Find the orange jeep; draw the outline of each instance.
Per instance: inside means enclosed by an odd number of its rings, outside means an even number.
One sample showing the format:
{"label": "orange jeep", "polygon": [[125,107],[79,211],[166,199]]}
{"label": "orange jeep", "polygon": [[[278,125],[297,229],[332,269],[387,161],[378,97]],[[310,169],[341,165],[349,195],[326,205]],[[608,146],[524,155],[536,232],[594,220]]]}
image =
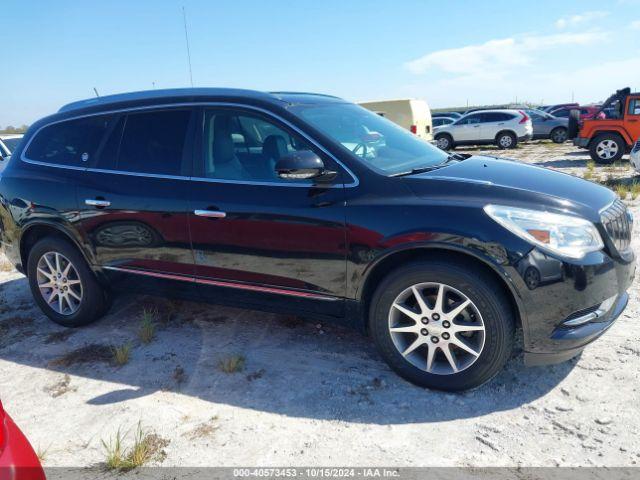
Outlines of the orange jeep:
{"label": "orange jeep", "polygon": [[579,147],[589,149],[591,158],[598,163],[608,164],[618,160],[626,153],[630,151],[634,143],[640,136],[640,93],[631,93],[630,87],[618,91],[603,103],[599,111],[592,119],[579,120],[579,110],[571,110],[568,127],[568,135],[575,145]]}

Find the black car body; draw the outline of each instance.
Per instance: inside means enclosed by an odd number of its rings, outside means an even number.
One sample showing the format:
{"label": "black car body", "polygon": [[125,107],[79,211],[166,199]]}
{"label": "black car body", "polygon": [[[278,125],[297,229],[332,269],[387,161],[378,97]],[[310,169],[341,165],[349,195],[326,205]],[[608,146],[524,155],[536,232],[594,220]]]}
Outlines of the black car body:
{"label": "black car body", "polygon": [[[495,285],[500,305],[485,307],[481,299],[474,301],[487,324],[480,349],[492,339],[490,308],[502,308],[505,323],[523,326],[527,361],[535,365],[569,359],[609,328],[625,307],[636,261],[630,246],[631,224],[627,210],[610,190],[575,177],[532,166],[478,156],[450,155],[424,143],[410,145],[437,158],[426,168],[401,168],[391,173],[374,152],[392,152],[402,142],[418,142],[392,124],[382,123],[350,140],[351,121],[361,115],[367,122],[387,122],[335,97],[311,94],[273,93],[223,89],[187,89],[126,94],[74,103],[32,125],[0,178],[0,223],[2,246],[11,262],[28,274],[36,300],[49,316],[60,323],[74,325],[59,294],[56,298],[50,289],[66,289],[48,267],[39,281],[47,252],[61,251],[78,272],[82,301],[103,305],[102,292],[125,290],[176,296],[335,321],[381,336],[372,319],[386,292],[396,288],[389,278],[403,278],[433,267]],[[603,245],[579,258],[571,258],[542,249],[504,227],[488,214],[487,205],[506,205],[587,220],[600,233]],[[421,385],[458,390],[479,384],[496,374],[472,372],[482,378],[460,383],[442,381],[444,374],[423,376],[413,367],[407,372],[380,339],[384,356],[400,374]],[[453,275],[446,300],[450,312],[460,292],[473,300],[474,290],[466,291]],[[87,316],[97,319],[105,309],[96,307]],[[320,162],[315,178],[306,176],[315,163]],[[463,313],[464,321],[474,322],[475,313]],[[438,336],[445,327],[433,320]],[[57,313],[47,310],[47,304],[61,307]],[[228,166],[241,160],[242,170]],[[264,161],[268,168],[251,166]],[[233,176],[246,171],[244,179]]]}

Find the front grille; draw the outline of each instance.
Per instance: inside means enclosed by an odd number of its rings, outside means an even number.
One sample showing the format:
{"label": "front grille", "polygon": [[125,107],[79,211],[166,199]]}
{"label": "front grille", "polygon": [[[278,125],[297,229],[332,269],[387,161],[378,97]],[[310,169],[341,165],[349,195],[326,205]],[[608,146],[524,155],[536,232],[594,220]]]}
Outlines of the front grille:
{"label": "front grille", "polygon": [[617,200],[601,213],[601,221],[611,240],[618,252],[624,252],[629,248],[631,240],[631,232],[632,228],[631,219],[627,211],[626,205],[621,200]]}

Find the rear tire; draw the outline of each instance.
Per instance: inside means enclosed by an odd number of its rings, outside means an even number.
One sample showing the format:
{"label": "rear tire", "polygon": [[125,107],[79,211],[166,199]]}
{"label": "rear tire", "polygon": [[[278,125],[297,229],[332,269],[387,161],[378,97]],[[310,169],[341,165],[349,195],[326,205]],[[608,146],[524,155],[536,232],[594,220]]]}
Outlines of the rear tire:
{"label": "rear tire", "polygon": [[496,146],[500,149],[511,149],[516,148],[518,141],[516,135],[511,132],[499,132],[495,139]]}
{"label": "rear tire", "polygon": [[567,128],[561,127],[556,127],[550,132],[550,136],[549,137],[554,143],[561,144],[566,142],[568,138],[568,133]]}
{"label": "rear tire", "polygon": [[[369,322],[371,334],[383,358],[398,375],[421,387],[450,391],[459,391],[478,387],[493,378],[503,367],[512,353],[515,327],[509,301],[499,284],[493,278],[480,268],[442,260],[431,260],[412,263],[394,270],[381,282],[374,294],[370,305]],[[433,315],[438,306],[439,285],[444,285],[441,318]],[[473,335],[480,335],[479,331],[459,332],[460,327],[468,328],[482,324],[483,328],[481,342]],[[467,346],[471,345],[476,355],[460,348],[458,342],[463,339]],[[408,307],[415,320],[394,305],[399,303],[400,298],[403,306]],[[422,308],[415,293],[416,288],[427,306],[433,310]],[[467,300],[471,303],[458,315],[454,311]],[[421,344],[407,354],[408,345],[412,346],[416,342]],[[434,353],[429,366],[430,351],[433,347]],[[458,368],[457,372],[452,366],[451,357]],[[429,297],[429,292],[438,292]]]}
{"label": "rear tire", "polygon": [[56,237],[46,237],[37,242],[29,252],[27,267],[27,272],[30,288],[34,299],[44,314],[56,323],[66,327],[77,327],[89,324],[103,316],[108,310],[110,305],[108,293],[98,282],[95,276],[76,247],[67,241]]}
{"label": "rear tire", "polygon": [[589,149],[592,160],[600,164],[610,164],[621,159],[626,150],[626,144],[620,136],[613,134],[600,134],[593,139],[590,143]]}

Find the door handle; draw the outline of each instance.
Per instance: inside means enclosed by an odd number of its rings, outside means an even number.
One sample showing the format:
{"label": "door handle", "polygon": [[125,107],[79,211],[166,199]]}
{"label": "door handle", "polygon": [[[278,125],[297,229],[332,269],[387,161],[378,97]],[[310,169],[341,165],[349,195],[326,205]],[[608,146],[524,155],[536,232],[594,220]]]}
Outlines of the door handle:
{"label": "door handle", "polygon": [[221,211],[205,210],[195,210],[194,213],[197,216],[211,218],[224,218],[226,217],[226,213]]}
{"label": "door handle", "polygon": [[86,199],[84,203],[88,206],[93,206],[99,208],[103,208],[111,206],[111,202],[103,199]]}

